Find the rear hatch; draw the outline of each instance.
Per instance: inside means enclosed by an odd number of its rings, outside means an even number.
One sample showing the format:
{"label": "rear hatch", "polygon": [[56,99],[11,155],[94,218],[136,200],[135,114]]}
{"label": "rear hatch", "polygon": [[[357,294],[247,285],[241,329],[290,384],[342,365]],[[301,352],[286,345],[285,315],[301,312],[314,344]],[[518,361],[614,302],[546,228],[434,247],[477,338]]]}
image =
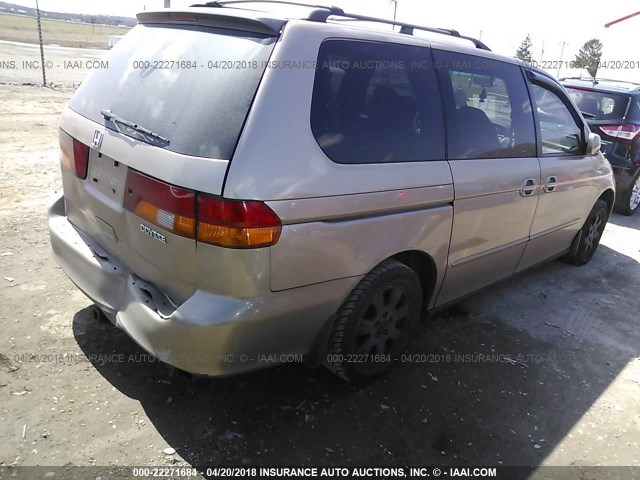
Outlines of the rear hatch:
{"label": "rear hatch", "polygon": [[636,118],[635,107],[632,101],[632,95],[624,93],[600,91],[586,87],[574,87],[566,86],[567,91],[583,114],[592,132],[599,134],[602,140],[602,150],[612,164],[619,166],[625,166],[629,161],[633,148],[634,141],[640,132],[640,119]]}
{"label": "rear hatch", "polygon": [[197,269],[196,214],[201,194],[221,195],[226,171],[274,45],[279,28],[275,20],[262,21],[246,15],[234,16],[212,8],[199,11],[148,13],[139,15],[139,24],[121,40],[105,58],[109,67],[92,73],[76,92],[62,118],[60,136],[65,205],[69,221],[90,237],[96,254],[109,257],[112,262],[122,263],[136,275],[162,288],[177,305],[190,296],[196,288]]}

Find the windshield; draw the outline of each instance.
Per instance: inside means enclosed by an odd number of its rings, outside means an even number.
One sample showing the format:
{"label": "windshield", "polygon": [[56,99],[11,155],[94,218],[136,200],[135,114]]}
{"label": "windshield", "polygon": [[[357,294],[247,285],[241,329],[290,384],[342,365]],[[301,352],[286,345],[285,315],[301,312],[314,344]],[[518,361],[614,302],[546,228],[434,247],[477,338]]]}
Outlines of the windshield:
{"label": "windshield", "polygon": [[100,111],[107,110],[129,122],[139,125],[168,140],[167,149],[183,154],[221,159],[230,159],[276,39],[237,31],[207,28],[138,25],[122,39],[106,57],[108,68],[94,72],[80,87],[70,102],[69,107],[87,118],[142,141],[148,141],[148,137],[133,129],[120,129],[112,122],[106,122]]}
{"label": "windshield", "polygon": [[627,111],[630,96],[622,94],[590,91],[566,87],[567,91],[580,110],[585,116],[587,120],[603,120],[622,121]]}

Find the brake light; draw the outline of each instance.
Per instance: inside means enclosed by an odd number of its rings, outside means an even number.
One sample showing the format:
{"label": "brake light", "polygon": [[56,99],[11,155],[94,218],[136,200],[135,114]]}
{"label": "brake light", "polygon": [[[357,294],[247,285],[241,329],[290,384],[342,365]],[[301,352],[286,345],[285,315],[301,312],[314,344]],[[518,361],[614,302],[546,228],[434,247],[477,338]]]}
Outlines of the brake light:
{"label": "brake light", "polygon": [[193,191],[177,187],[150,177],[129,168],[125,186],[123,207],[151,223],[173,233],[195,239],[195,195]]}
{"label": "brake light", "polygon": [[198,194],[198,219],[197,240],[203,242],[224,247],[237,248],[249,248],[264,247],[274,245],[279,239],[281,231],[281,222],[278,216],[263,202],[255,201],[229,200],[202,194]]}
{"label": "brake light", "polygon": [[607,135],[613,137],[625,140],[633,140],[640,132],[640,125],[626,124],[622,125],[607,125],[599,126],[600,130]]}
{"label": "brake light", "polygon": [[124,207],[150,223],[176,234],[195,239],[200,242],[230,248],[254,248],[274,245],[279,239],[281,231],[281,220],[265,203],[258,201],[231,200],[200,193],[174,186],[129,168],[125,186]]}
{"label": "brake light", "polygon": [[168,15],[169,20],[179,22],[197,22],[198,20],[197,16],[193,14],[189,13],[179,12],[170,12]]}
{"label": "brake light", "polygon": [[60,157],[60,162],[63,167],[70,171],[74,172],[77,177],[81,179],[86,179],[89,153],[89,147],[69,135],[61,129],[59,131]]}

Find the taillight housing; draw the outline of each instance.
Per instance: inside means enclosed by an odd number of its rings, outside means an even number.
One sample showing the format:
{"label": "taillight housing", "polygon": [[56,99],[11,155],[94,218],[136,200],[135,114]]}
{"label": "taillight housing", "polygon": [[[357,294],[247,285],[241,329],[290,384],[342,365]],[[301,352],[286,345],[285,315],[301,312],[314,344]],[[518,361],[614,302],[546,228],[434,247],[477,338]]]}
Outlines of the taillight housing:
{"label": "taillight housing", "polygon": [[60,129],[59,132],[60,156],[60,162],[63,167],[72,172],[80,179],[86,179],[87,174],[89,151],[89,147],[66,133]]}
{"label": "taillight housing", "polygon": [[599,126],[600,130],[607,135],[612,137],[630,141],[640,134],[640,125],[628,124],[621,125],[603,125]]}
{"label": "taillight housing", "polygon": [[230,200],[203,194],[198,194],[198,217],[197,240],[203,242],[224,247],[235,248],[254,248],[274,245],[279,239],[281,232],[281,220],[265,203],[258,201]]}
{"label": "taillight housing", "polygon": [[193,191],[177,187],[153,178],[129,168],[126,180],[123,207],[151,223],[173,233],[195,239],[195,195]]}
{"label": "taillight housing", "polygon": [[196,192],[169,184],[129,168],[125,188],[124,207],[150,223],[176,234],[195,239],[200,242],[228,248],[256,248],[274,245],[279,239],[282,225],[280,219],[267,205],[260,201],[232,200]]}

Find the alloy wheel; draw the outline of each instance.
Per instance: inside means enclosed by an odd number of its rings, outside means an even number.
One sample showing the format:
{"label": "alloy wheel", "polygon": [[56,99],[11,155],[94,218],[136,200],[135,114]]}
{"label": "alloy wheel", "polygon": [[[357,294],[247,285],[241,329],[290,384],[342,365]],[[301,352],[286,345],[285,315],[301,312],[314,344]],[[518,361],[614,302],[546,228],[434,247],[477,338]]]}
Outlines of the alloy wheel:
{"label": "alloy wheel", "polygon": [[369,304],[365,309],[358,326],[355,349],[358,354],[382,354],[389,353],[396,342],[401,340],[409,323],[409,317],[411,313],[407,292],[404,286],[396,284],[386,287],[375,295]]}
{"label": "alloy wheel", "polygon": [[631,193],[630,195],[629,206],[632,211],[636,209],[640,204],[640,177],[639,175],[632,187]]}
{"label": "alloy wheel", "polygon": [[596,248],[598,244],[599,239],[601,235],[604,221],[604,216],[603,212],[598,212],[589,226],[586,238],[585,244],[587,252],[590,252]]}

